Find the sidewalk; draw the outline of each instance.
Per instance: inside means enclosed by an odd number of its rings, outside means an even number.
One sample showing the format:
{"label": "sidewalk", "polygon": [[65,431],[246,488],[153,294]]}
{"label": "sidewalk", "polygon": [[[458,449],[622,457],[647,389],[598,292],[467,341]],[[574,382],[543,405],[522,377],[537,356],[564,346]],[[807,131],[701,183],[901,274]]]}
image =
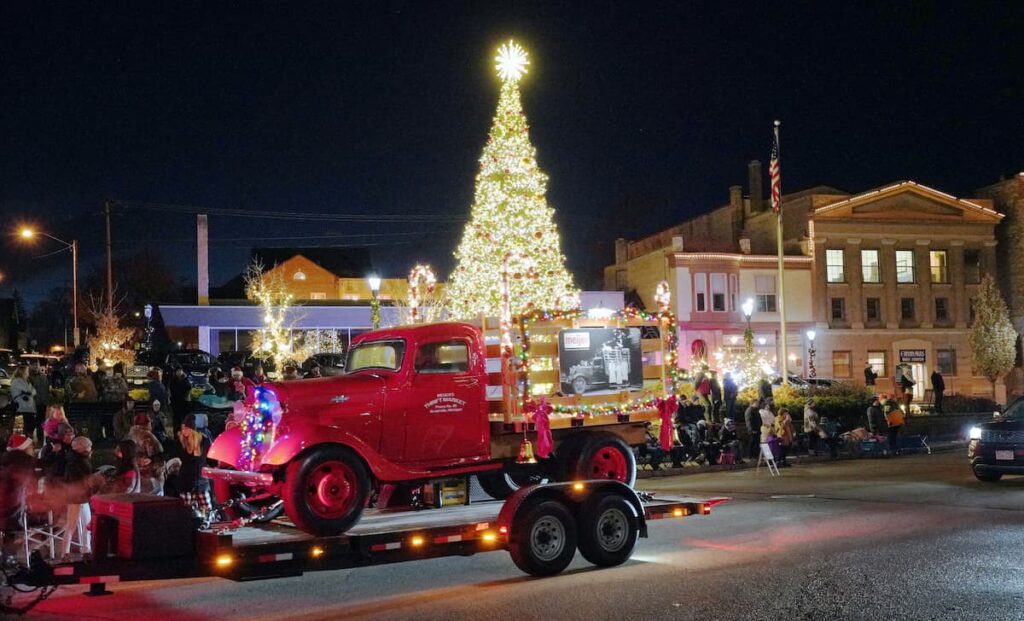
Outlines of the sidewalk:
{"label": "sidewalk", "polygon": [[[757,459],[747,459],[742,464],[724,465],[703,465],[685,466],[681,468],[674,468],[669,465],[662,464],[659,470],[652,470],[645,466],[638,466],[637,479],[667,477],[706,473],[735,471],[756,468]],[[794,466],[810,465],[845,460],[868,459],[879,459],[879,456],[866,456],[854,455],[847,452],[841,452],[836,460],[831,459],[828,455],[811,456],[807,454],[795,455],[789,455],[787,459]],[[938,440],[928,443],[932,453],[966,450],[967,441],[961,440]],[[919,450],[912,454],[922,454],[923,451]]]}

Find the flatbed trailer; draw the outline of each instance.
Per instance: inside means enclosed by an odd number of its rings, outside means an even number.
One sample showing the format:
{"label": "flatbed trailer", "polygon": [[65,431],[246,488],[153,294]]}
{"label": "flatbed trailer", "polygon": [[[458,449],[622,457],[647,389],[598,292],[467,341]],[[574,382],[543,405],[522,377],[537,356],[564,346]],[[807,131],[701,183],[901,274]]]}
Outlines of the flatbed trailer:
{"label": "flatbed trailer", "polygon": [[106,587],[120,582],[205,577],[219,577],[239,581],[302,575],[306,572],[345,569],[449,556],[464,556],[507,549],[521,570],[534,575],[552,575],[564,570],[579,549],[588,560],[600,566],[618,565],[628,560],[639,537],[646,537],[648,521],[710,514],[712,507],[728,498],[655,497],[638,493],[618,481],[584,481],[541,485],[520,490],[504,501],[494,500],[444,508],[404,511],[367,511],[357,525],[343,536],[318,537],[304,532],[282,520],[230,529],[222,525],[196,532],[195,553],[186,557],[134,560],[120,558],[94,559],[50,565],[36,558],[30,570],[7,578],[11,584],[49,588],[61,585],[89,585],[89,595],[110,594]]}

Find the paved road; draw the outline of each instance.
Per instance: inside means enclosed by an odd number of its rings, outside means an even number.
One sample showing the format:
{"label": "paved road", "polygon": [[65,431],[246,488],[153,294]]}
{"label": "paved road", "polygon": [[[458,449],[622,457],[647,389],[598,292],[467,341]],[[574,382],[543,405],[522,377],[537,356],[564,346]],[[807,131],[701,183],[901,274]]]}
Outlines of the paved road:
{"label": "paved road", "polygon": [[564,575],[545,579],[524,578],[503,553],[442,559],[252,583],[236,583],[215,579],[122,585],[113,597],[90,599],[66,588],[36,610],[39,619],[296,619],[494,620],[560,619],[983,619],[987,621],[1024,618],[1024,477],[989,486],[973,480],[959,451],[937,455],[795,466],[776,479],[749,470],[648,480],[642,486],[655,491],[733,496],[711,516],[651,523],[651,537],[641,542],[632,561],[616,569],[594,570],[578,557]]}

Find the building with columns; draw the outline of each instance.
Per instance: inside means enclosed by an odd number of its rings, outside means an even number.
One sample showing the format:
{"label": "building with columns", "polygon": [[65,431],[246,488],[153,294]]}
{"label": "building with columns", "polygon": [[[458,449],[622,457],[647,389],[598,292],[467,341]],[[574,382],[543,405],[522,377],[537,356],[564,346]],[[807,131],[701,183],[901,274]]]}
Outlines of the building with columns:
{"label": "building with columns", "polygon": [[1002,218],[988,199],[960,199],[909,180],[819,205],[808,215],[809,249],[813,262],[812,293],[816,331],[817,367],[819,375],[839,379],[862,379],[863,370],[869,362],[879,375],[879,390],[891,390],[895,364],[909,363],[915,380],[915,398],[924,399],[932,369],[938,368],[946,378],[947,392],[970,394],[991,394],[989,382],[973,375],[967,336],[972,317],[971,301],[984,274],[996,274],[996,227]]}
{"label": "building with columns", "polygon": [[[870,363],[879,376],[878,390],[890,392],[896,363],[908,363],[917,382],[915,397],[924,400],[933,368],[941,370],[949,393],[991,394],[989,382],[973,374],[967,337],[971,316],[971,300],[983,275],[996,272],[996,227],[1002,218],[989,199],[961,199],[908,180],[854,195],[824,185],[782,196],[787,328],[786,365],[791,373],[808,374],[809,329],[814,331],[816,376],[863,383],[865,367]],[[755,193],[760,192],[761,165],[753,161],[749,167],[751,195],[745,196],[739,186],[730,187],[730,203],[656,234],[636,241],[617,240],[615,264],[605,269],[605,288],[629,291],[648,308],[653,308],[653,290],[659,280],[669,281],[680,326],[680,364],[688,367],[691,342],[703,339],[712,351],[741,347],[747,320],[740,309],[744,300],[753,299],[756,307],[750,321],[757,346],[781,369],[779,327],[775,215]]]}

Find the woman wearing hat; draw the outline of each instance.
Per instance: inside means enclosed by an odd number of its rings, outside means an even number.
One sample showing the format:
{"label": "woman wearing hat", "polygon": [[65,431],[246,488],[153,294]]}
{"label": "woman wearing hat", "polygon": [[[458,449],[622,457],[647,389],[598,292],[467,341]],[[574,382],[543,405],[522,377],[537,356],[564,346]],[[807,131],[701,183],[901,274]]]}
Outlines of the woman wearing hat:
{"label": "woman wearing hat", "polygon": [[12,434],[8,440],[5,453],[0,457],[0,530],[6,533],[17,531],[19,527],[18,518],[21,509],[24,505],[26,496],[34,483],[35,460],[33,456],[33,443],[30,437],[20,434]]}

